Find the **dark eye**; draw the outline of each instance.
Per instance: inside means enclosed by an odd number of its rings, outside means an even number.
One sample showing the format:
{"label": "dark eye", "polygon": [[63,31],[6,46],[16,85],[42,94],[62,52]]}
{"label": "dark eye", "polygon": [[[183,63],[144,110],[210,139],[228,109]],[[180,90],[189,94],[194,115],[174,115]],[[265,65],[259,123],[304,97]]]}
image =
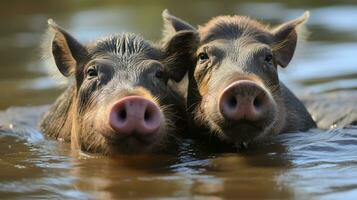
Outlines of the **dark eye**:
{"label": "dark eye", "polygon": [[205,61],[209,59],[209,57],[207,53],[200,53],[198,56],[198,60],[201,62]]}
{"label": "dark eye", "polygon": [[159,79],[164,81],[165,82],[166,82],[168,78],[167,77],[166,72],[165,74],[164,70],[160,69],[161,70],[157,70],[155,74],[155,77]]}
{"label": "dark eye", "polygon": [[88,69],[87,72],[87,76],[90,77],[94,77],[98,76],[97,70],[93,67],[92,67]]}
{"label": "dark eye", "polygon": [[264,61],[268,63],[271,63],[273,59],[273,55],[272,54],[268,54],[268,56],[267,54]]}

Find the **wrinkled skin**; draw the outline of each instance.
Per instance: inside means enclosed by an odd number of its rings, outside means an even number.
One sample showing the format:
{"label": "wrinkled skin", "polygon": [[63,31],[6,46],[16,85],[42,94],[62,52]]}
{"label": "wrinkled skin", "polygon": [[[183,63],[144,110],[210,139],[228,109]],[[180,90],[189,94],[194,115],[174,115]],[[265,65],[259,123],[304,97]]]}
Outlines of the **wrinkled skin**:
{"label": "wrinkled skin", "polygon": [[[180,49],[191,49],[192,41],[197,38],[196,33],[189,31],[179,32],[168,39],[161,46],[155,45],[134,34],[124,33],[100,39],[90,45],[83,45],[51,20],[49,20],[49,31],[50,39],[45,45],[45,51],[53,57],[57,67],[62,74],[69,79],[69,86],[56,101],[45,115],[40,124],[40,129],[49,136],[71,142],[72,147],[86,152],[103,154],[138,153],[165,151],[169,149],[169,144],[173,143],[178,133],[184,129],[185,125],[183,100],[167,82],[173,81],[180,81],[185,74],[186,70],[180,61],[182,57],[186,57],[185,53],[172,53],[176,52],[184,52]],[[112,123],[112,110],[123,105],[129,106],[129,112],[136,113],[131,111],[132,103],[138,100],[142,103],[152,105],[156,110],[156,117],[160,123],[158,128],[148,134],[141,133],[136,127],[129,133],[121,133],[111,124],[123,126],[118,122]],[[126,96],[131,102],[120,102]],[[127,113],[122,115],[126,117]]]}
{"label": "wrinkled skin", "polygon": [[188,68],[188,76],[187,105],[188,110],[189,126],[193,135],[199,133],[209,140],[218,140],[238,147],[245,146],[251,142],[258,142],[277,134],[288,132],[303,131],[316,126],[314,122],[304,106],[278,78],[278,68],[287,66],[292,58],[296,47],[298,36],[297,28],[307,20],[308,13],[301,17],[283,24],[274,29],[270,29],[256,21],[244,16],[221,16],[214,18],[197,30],[186,22],[164,11],[163,16],[167,28],[165,32],[169,35],[181,30],[196,30],[200,37],[200,43],[195,49],[195,53],[185,59],[193,60],[196,64]]}

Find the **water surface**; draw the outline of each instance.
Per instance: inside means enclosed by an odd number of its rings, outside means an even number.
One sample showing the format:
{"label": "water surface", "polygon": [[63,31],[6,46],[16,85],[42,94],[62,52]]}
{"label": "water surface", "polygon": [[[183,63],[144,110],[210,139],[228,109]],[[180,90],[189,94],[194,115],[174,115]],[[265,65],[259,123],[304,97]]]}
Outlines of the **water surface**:
{"label": "water surface", "polygon": [[[208,153],[197,148],[193,141],[188,140],[183,143],[178,155],[152,155],[122,156],[113,158],[83,155],[70,151],[70,145],[46,138],[36,129],[37,118],[47,107],[37,106],[51,103],[63,89],[60,83],[61,78],[50,75],[55,73],[56,69],[41,60],[39,45],[45,29],[47,19],[52,18],[83,42],[87,42],[104,35],[126,31],[141,33],[145,37],[152,40],[159,40],[161,33],[162,22],[160,16],[163,9],[167,8],[174,14],[196,25],[204,23],[211,17],[222,14],[239,14],[248,15],[274,25],[301,15],[304,10],[310,10],[311,17],[307,26],[310,32],[310,37],[301,47],[288,68],[280,71],[281,79],[285,82],[298,94],[331,92],[340,90],[353,91],[357,89],[357,13],[357,4],[353,1],[285,1],[270,3],[258,0],[252,1],[166,1],[26,1],[15,0],[0,3],[0,55],[2,62],[0,77],[0,110],[12,109],[1,112],[0,118],[6,131],[0,132],[0,198],[48,198],[93,199],[146,198],[151,199],[188,198],[232,199],[236,197],[274,199],[354,199],[357,195],[357,128],[322,130],[316,129],[308,132],[282,135],[264,146],[247,152],[231,153]],[[12,134],[12,130],[16,130],[16,134]]]}

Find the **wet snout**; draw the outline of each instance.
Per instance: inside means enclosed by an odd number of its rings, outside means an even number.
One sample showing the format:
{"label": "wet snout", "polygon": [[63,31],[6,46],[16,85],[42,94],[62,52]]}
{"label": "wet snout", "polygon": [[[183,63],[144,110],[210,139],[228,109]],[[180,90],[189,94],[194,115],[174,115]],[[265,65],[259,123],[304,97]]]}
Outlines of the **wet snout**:
{"label": "wet snout", "polygon": [[248,80],[242,80],[234,82],[224,89],[219,99],[219,109],[222,115],[226,120],[238,122],[243,121],[256,122],[264,120],[271,109],[273,109],[273,103],[271,99],[265,90],[255,82]]}
{"label": "wet snout", "polygon": [[110,110],[109,117],[109,123],[112,129],[119,134],[124,134],[128,135],[135,132],[142,135],[151,135],[157,133],[159,129],[162,122],[162,119],[159,106],[151,100],[140,96],[128,96],[121,99],[113,104]]}

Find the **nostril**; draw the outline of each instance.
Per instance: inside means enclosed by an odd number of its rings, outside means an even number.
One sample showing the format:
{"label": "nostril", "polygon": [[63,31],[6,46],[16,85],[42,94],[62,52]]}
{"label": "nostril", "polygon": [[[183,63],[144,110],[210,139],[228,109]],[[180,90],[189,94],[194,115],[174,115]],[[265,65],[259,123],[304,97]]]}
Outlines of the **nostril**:
{"label": "nostril", "polygon": [[146,110],[144,114],[144,120],[146,121],[150,121],[152,117],[151,111],[150,113],[149,110]]}
{"label": "nostril", "polygon": [[143,119],[141,118],[142,119],[139,124],[141,132],[139,133],[144,134],[150,134],[154,133],[160,128],[161,120],[160,112],[159,107],[152,102],[146,102],[148,103],[144,111],[143,115]]}
{"label": "nostril", "polygon": [[119,111],[118,115],[119,119],[124,121],[126,119],[127,115],[127,113],[125,109],[123,109]]}
{"label": "nostril", "polygon": [[237,101],[235,97],[233,96],[231,96],[228,100],[228,106],[231,108],[235,108],[237,104]]}
{"label": "nostril", "polygon": [[262,104],[262,102],[258,96],[254,99],[253,104],[255,108],[260,108]]}

